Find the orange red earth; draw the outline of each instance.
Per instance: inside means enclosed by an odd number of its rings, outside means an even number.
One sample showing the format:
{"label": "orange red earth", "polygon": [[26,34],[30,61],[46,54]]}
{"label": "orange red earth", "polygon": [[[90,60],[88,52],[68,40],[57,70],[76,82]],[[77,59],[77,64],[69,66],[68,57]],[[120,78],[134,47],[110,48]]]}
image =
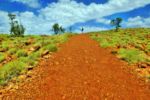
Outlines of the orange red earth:
{"label": "orange red earth", "polygon": [[14,92],[10,92],[6,94],[1,98],[11,100],[33,99],[31,100],[108,100],[150,100],[150,88],[148,84],[146,84],[135,76],[130,73],[125,69],[127,64],[117,58],[113,55],[106,49],[100,48],[98,43],[93,40],[87,35],[79,35],[71,37],[67,43],[63,44],[58,52],[54,54],[48,59],[46,59],[40,62],[39,67],[35,67],[36,78],[29,82],[27,82],[21,86]]}

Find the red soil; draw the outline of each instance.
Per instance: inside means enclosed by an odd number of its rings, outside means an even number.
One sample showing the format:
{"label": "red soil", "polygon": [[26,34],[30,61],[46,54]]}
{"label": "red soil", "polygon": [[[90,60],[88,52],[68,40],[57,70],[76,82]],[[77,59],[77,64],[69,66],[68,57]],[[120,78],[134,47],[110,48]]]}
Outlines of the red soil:
{"label": "red soil", "polygon": [[74,36],[66,43],[62,45],[60,50],[57,53],[53,54],[53,57],[46,60],[41,61],[40,66],[36,68],[38,77],[30,82],[23,85],[15,92],[10,93],[2,98],[5,99],[10,100],[15,99],[20,100],[25,99],[40,100],[107,100],[105,99],[112,100],[150,100],[150,91],[149,86],[123,68],[127,65],[119,60],[106,49],[100,48],[97,42],[91,39],[86,35],[77,35],[79,36]]}

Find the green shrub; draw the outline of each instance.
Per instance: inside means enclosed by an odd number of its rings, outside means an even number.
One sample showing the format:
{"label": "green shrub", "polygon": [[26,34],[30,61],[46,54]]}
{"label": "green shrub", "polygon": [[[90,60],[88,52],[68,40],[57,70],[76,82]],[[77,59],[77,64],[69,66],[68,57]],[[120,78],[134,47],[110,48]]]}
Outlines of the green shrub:
{"label": "green shrub", "polygon": [[26,51],[24,50],[18,50],[16,54],[16,55],[18,58],[21,57],[26,57],[28,55]]}
{"label": "green shrub", "polygon": [[28,58],[33,60],[37,60],[41,55],[41,51],[36,51],[38,52],[35,52],[29,55]]}
{"label": "green shrub", "polygon": [[20,57],[19,60],[20,61],[27,64],[29,66],[33,66],[37,64],[37,61],[35,59],[31,59],[28,57]]}
{"label": "green shrub", "polygon": [[12,48],[8,50],[8,53],[12,55],[16,53],[17,52],[17,48]]}
{"label": "green shrub", "polygon": [[69,38],[70,36],[71,38],[71,34],[67,33],[60,35],[55,37],[56,40],[54,40],[60,43],[66,42]]}
{"label": "green shrub", "polygon": [[4,85],[6,83],[15,76],[19,75],[24,69],[25,71],[26,64],[22,62],[18,61],[13,61],[11,62],[10,62],[6,64],[2,67],[0,69],[0,85]]}
{"label": "green shrub", "polygon": [[5,55],[1,53],[0,54],[0,63],[5,60]]}
{"label": "green shrub", "polygon": [[148,52],[150,52],[150,44],[147,45],[145,50]]}
{"label": "green shrub", "polygon": [[134,49],[129,49],[131,50],[127,49],[123,49],[121,48],[118,52],[118,53],[121,58],[122,59],[126,61],[130,64],[132,63],[143,62],[146,60],[145,57],[144,53],[138,50]]}
{"label": "green shrub", "polygon": [[0,49],[5,50],[3,51],[7,51],[9,48],[9,42],[7,41],[6,41],[2,42],[2,44],[0,45]]}
{"label": "green shrub", "polygon": [[115,47],[116,45],[116,43],[112,41],[109,41],[105,39],[104,39],[100,41],[100,46],[104,48],[109,47]]}
{"label": "green shrub", "polygon": [[49,52],[53,52],[57,51],[57,46],[54,44],[50,44],[42,48],[45,50],[48,50]]}

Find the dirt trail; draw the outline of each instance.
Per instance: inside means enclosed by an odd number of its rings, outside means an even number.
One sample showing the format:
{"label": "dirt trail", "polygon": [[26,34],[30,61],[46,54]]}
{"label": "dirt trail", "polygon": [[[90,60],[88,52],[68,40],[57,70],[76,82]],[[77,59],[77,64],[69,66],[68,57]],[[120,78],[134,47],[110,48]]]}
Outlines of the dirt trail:
{"label": "dirt trail", "polygon": [[92,40],[86,35],[79,35],[71,38],[67,43],[63,44],[58,52],[54,54],[52,58],[45,60],[40,63],[40,67],[36,68],[39,70],[38,77],[34,80],[27,84],[21,87],[15,92],[10,94],[3,97],[3,99],[9,99],[7,100],[15,99],[22,100],[26,99],[37,100],[150,100],[150,90],[148,86],[124,69],[121,67],[126,66],[122,61],[118,60],[115,56],[111,54],[105,49],[99,47],[98,43]]}

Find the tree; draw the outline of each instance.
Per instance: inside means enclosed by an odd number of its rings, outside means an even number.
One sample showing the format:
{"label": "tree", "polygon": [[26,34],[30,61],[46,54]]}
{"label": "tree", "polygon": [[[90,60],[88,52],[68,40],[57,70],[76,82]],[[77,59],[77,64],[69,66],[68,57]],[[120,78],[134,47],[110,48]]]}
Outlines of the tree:
{"label": "tree", "polygon": [[65,31],[65,29],[57,23],[56,23],[52,26],[52,30],[53,30],[55,34],[64,33]]}
{"label": "tree", "polygon": [[59,28],[61,33],[65,33],[65,30],[62,26]]}
{"label": "tree", "polygon": [[11,21],[10,23],[11,27],[10,30],[10,34],[14,36],[23,36],[25,31],[25,29],[22,24],[19,24],[18,21],[14,20],[16,19],[16,15],[14,14],[9,13],[8,16]]}
{"label": "tree", "polygon": [[53,30],[56,35],[59,33],[60,29],[59,24],[57,23],[55,23],[52,27]]}
{"label": "tree", "polygon": [[118,31],[121,26],[120,23],[121,25],[122,19],[123,18],[119,18],[118,16],[118,18],[111,20],[110,24],[116,27],[115,31],[118,32]]}
{"label": "tree", "polygon": [[11,26],[10,33],[11,35],[14,31],[14,22],[15,24],[14,20],[16,17],[16,15],[9,13],[8,16],[11,21],[10,24]]}

